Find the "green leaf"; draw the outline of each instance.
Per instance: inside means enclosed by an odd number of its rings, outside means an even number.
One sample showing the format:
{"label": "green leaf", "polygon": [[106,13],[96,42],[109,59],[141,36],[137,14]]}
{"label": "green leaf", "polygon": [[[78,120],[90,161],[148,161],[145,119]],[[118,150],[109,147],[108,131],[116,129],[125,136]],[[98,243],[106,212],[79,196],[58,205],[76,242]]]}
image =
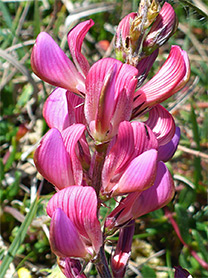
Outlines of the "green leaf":
{"label": "green leaf", "polygon": [[2,262],[0,266],[0,278],[6,277],[5,276],[5,274],[10,264],[14,259],[16,254],[17,254],[18,250],[20,247],[25,238],[27,231],[28,228],[36,214],[39,198],[39,196],[38,195],[32,204],[28,213],[25,218],[24,222],[21,225],[18,231],[17,235],[10,246],[7,253]]}
{"label": "green leaf", "polygon": [[207,261],[207,251],[205,247],[205,244],[207,239],[205,239],[201,236],[199,232],[195,230],[192,230],[192,234],[198,245],[199,251],[202,255],[205,261],[206,259]]}
{"label": "green leaf", "polygon": [[141,270],[141,271],[143,278],[156,278],[156,276],[155,272],[152,268],[147,265],[144,265]]}
{"label": "green leaf", "polygon": [[193,204],[196,198],[196,192],[191,188],[187,187],[185,188],[180,192],[179,201],[180,205],[184,207],[184,208],[188,208],[191,204]]}
{"label": "green leaf", "polygon": [[40,21],[41,23],[40,18],[39,4],[38,2],[40,1],[36,0],[35,1],[35,5],[34,10],[35,8],[34,13],[34,33],[36,38],[37,36],[40,32]]}
{"label": "green leaf", "polygon": [[191,242],[191,236],[189,233],[190,226],[189,228],[190,222],[189,217],[187,212],[180,204],[176,204],[175,207],[176,214],[177,220],[177,222],[181,235],[183,239],[187,244]]}
{"label": "green leaf", "polygon": [[9,11],[4,3],[0,0],[0,10],[3,17],[5,21],[8,28],[11,29],[12,27],[12,19],[10,15]]}
{"label": "green leaf", "polygon": [[[191,105],[191,110],[190,119],[192,123],[192,128],[194,140],[196,144],[198,150],[200,151],[200,139],[198,126],[197,119],[192,103]],[[201,161],[200,157],[194,157],[194,164],[195,168],[194,175],[195,184],[197,188],[199,187],[198,184],[201,179],[202,179],[201,168]]]}

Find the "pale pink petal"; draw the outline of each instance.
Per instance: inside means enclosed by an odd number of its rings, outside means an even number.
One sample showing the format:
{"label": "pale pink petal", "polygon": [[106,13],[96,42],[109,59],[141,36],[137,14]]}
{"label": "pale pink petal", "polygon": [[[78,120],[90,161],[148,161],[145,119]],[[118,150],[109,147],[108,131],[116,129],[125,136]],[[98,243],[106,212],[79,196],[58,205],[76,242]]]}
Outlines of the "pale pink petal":
{"label": "pale pink petal", "polygon": [[63,88],[74,92],[75,93],[80,94],[79,89],[78,91],[77,87],[79,83],[79,87],[84,87],[84,79],[81,75],[77,70],[74,65],[52,38],[46,32],[41,32],[38,36],[35,44],[32,51],[31,60],[31,65],[33,70],[35,74],[43,80],[55,86]]}
{"label": "pale pink petal", "polygon": [[97,197],[95,191],[92,187],[86,186],[85,187],[79,186],[70,186],[56,193],[49,201],[47,207],[47,214],[51,217],[56,208],[61,208],[73,223],[87,245],[92,245],[96,253],[98,253],[99,249],[102,244],[102,235],[101,231],[100,224],[97,218]]}
{"label": "pale pink petal", "polygon": [[87,255],[87,251],[85,245],[76,228],[72,221],[68,218],[61,208],[57,208],[53,213],[50,226],[50,243],[52,251],[58,256],[63,257],[79,257],[83,258]]}
{"label": "pale pink petal", "polygon": [[74,62],[78,70],[78,71],[82,73],[83,77],[86,77],[89,70],[90,66],[87,60],[83,54],[81,53],[81,49],[84,38],[89,29],[94,25],[94,23],[92,19],[80,23],[71,30],[70,31],[67,36],[69,48]]}
{"label": "pale pink petal", "polygon": [[180,139],[180,128],[178,127],[176,127],[175,135],[173,137],[167,144],[163,145],[158,148],[158,160],[161,160],[165,162],[171,159],[175,152],[179,143]]}
{"label": "pale pink petal", "polygon": [[159,144],[159,146],[164,145],[170,141],[174,135],[175,133],[175,122],[172,116],[165,108],[160,105],[156,105],[156,106],[152,108],[149,112],[149,117],[147,121],[144,123],[147,125],[151,128],[157,139]]}
{"label": "pale pink petal", "polygon": [[141,216],[150,212],[158,209],[166,205],[170,202],[173,197],[175,192],[174,183],[170,173],[166,166],[163,162],[159,162],[158,165],[157,174],[155,180],[154,185],[152,186],[148,189],[142,192],[142,193],[134,203],[132,210],[132,214],[134,219],[135,219]]}
{"label": "pale pink petal", "polygon": [[[62,131],[62,136],[66,150],[71,158],[73,173],[75,184],[80,185],[82,184],[83,174],[82,164],[81,163],[79,157],[79,149],[78,142],[81,138],[86,128],[84,125],[80,124],[74,124]],[[89,156],[89,151],[88,149],[88,153],[83,155]]]}
{"label": "pale pink petal", "polygon": [[131,221],[127,226],[121,229],[120,228],[119,237],[115,252],[111,258],[111,268],[113,273],[113,277],[116,278],[120,278],[124,277],[126,268],[131,254],[131,248],[135,227],[135,221]]}
{"label": "pale pink petal", "polygon": [[147,35],[144,40],[143,45],[143,51],[147,53],[151,53],[157,48],[163,45],[173,34],[176,30],[178,25],[177,18],[174,10],[170,4],[166,2],[165,2],[160,12]]}
{"label": "pale pink petal", "polygon": [[126,170],[123,174],[119,181],[112,189],[112,196],[115,196],[132,192],[141,191],[142,191],[150,187],[154,182],[155,177],[157,168],[157,151],[153,149],[152,149],[143,153],[137,157],[133,160],[131,162]]}
{"label": "pale pink petal", "polygon": [[71,163],[70,158],[65,148],[61,134],[57,129],[53,128],[54,129],[49,130],[43,138],[40,143],[40,144],[36,150],[34,156],[34,161],[37,169],[43,177],[60,189],[74,184],[74,180],[72,171],[72,167]]}
{"label": "pale pink petal", "polygon": [[133,116],[137,115],[146,109],[146,108],[151,107],[163,101],[168,98],[184,86],[187,82],[189,78],[190,74],[190,67],[188,58],[187,53],[177,46],[172,46],[170,53],[168,58],[162,67],[156,75],[142,87],[136,91],[134,101],[134,107]]}

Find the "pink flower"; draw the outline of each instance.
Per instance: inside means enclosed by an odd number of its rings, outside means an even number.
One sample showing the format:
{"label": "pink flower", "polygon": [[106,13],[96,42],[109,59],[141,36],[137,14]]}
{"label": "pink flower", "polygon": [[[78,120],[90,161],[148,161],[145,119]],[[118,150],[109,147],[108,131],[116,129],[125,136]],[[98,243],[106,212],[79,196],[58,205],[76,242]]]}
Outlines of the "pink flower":
{"label": "pink flower", "polygon": [[86,96],[84,110],[90,134],[97,143],[106,142],[116,135],[120,122],[130,119],[131,115],[134,92],[136,87],[137,81],[135,77],[137,74],[137,70],[132,66],[126,64],[122,64],[121,62],[111,58],[106,58],[100,60],[91,67],[86,79]]}
{"label": "pink flower", "polygon": [[88,167],[90,163],[90,155],[89,150],[84,134],[85,126],[81,124],[78,124],[70,126],[61,132],[55,128],[50,129],[44,136],[35,152],[34,157],[34,161],[37,168],[43,177],[53,184],[54,184],[57,189],[61,189],[68,186],[76,184],[79,185],[83,184],[83,170],[82,166]]}
{"label": "pink flower", "polygon": [[[167,138],[172,139],[172,128],[174,132],[175,125],[171,117],[170,122],[172,123],[168,123],[169,119],[165,117],[158,121],[156,116],[155,124],[151,126],[152,131],[149,126],[144,123],[136,122],[132,122],[132,123],[125,121],[120,124],[117,136],[112,140],[109,146],[105,160],[102,173],[102,186],[101,191],[103,195],[112,196],[122,195],[133,192],[141,192],[152,186],[157,172],[158,156],[158,143],[166,142]],[[162,128],[159,126],[162,125]]]}
{"label": "pink flower", "polygon": [[46,32],[41,32],[38,36],[32,52],[31,59],[31,65],[33,70],[35,74],[45,81],[55,86],[60,87],[73,92],[79,95],[83,96],[85,93],[85,79],[90,66],[88,62],[81,52],[81,46],[85,36],[89,29],[94,24],[92,20],[88,20],[79,24],[70,31],[68,35],[68,42],[72,57],[75,64],[73,64],[63,51],[50,36]]}
{"label": "pink flower", "polygon": [[50,200],[47,206],[47,214],[51,217],[50,236],[50,242],[52,251],[59,257],[79,257],[88,260],[94,257],[99,251],[100,247],[102,244],[102,236],[100,224],[97,218],[97,197],[94,188],[86,186],[85,187],[79,186],[71,186],[57,192]]}
{"label": "pink flower", "polygon": [[170,173],[164,163],[160,161],[157,166],[157,172],[156,177],[154,183],[151,187],[146,190],[139,192],[132,193],[122,200],[118,206],[109,214],[106,220],[105,226],[107,229],[107,231],[126,225],[130,220],[135,219],[141,216],[150,212],[158,209],[166,205],[173,198],[175,190],[173,181]]}

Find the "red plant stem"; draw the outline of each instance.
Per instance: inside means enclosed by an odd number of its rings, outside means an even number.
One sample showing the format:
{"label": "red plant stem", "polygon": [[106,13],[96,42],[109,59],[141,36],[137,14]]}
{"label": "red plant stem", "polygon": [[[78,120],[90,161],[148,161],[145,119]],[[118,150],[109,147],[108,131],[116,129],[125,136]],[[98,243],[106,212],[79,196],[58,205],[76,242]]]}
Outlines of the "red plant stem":
{"label": "red plant stem", "polygon": [[107,144],[104,144],[96,146],[95,157],[94,165],[93,167],[92,182],[92,186],[95,190],[97,195],[97,197],[99,197],[99,193],[101,188],[102,183],[101,178],[102,171],[105,158],[107,148]]}
{"label": "red plant stem", "polygon": [[172,225],[179,239],[184,246],[188,248],[191,254],[199,263],[204,269],[208,270],[208,265],[204,260],[200,258],[194,250],[192,250],[192,249],[188,244],[184,242],[183,238],[181,236],[179,228],[176,222],[173,217],[171,212],[169,211],[168,207],[164,207],[165,215],[168,218]]}
{"label": "red plant stem", "polygon": [[109,269],[105,254],[104,247],[105,246],[101,246],[98,256],[98,257],[94,263],[97,270],[99,274],[100,278],[112,278],[112,276]]}

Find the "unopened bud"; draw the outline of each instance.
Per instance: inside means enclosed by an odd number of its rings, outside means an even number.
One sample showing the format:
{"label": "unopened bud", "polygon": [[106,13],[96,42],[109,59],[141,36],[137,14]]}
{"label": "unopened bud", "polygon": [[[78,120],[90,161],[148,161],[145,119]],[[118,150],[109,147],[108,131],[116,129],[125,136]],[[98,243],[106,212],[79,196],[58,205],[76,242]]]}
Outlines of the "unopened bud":
{"label": "unopened bud", "polygon": [[149,55],[155,50],[164,44],[173,34],[176,30],[178,24],[175,12],[171,5],[166,2],[165,3],[160,12],[152,26],[143,43],[143,52],[147,55]]}

